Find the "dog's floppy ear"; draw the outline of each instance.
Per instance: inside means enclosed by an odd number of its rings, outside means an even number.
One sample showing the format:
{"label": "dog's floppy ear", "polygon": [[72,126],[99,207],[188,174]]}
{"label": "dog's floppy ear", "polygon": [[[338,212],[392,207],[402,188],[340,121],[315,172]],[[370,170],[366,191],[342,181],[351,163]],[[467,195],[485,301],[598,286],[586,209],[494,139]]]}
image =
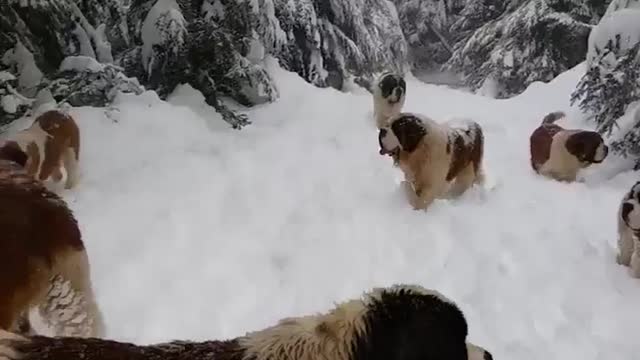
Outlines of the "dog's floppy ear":
{"label": "dog's floppy ear", "polygon": [[25,168],[28,158],[27,154],[20,148],[16,142],[12,141],[5,141],[4,143],[0,143],[0,159],[3,159],[12,161]]}
{"label": "dog's floppy ear", "polygon": [[391,125],[391,129],[398,140],[403,151],[412,152],[416,149],[423,138],[427,133],[424,123],[416,115],[404,114],[394,120]]}
{"label": "dog's floppy ear", "polygon": [[597,133],[589,131],[583,131],[570,135],[565,142],[565,147],[567,151],[576,157],[581,161],[593,161],[595,152],[601,141],[599,136]]}

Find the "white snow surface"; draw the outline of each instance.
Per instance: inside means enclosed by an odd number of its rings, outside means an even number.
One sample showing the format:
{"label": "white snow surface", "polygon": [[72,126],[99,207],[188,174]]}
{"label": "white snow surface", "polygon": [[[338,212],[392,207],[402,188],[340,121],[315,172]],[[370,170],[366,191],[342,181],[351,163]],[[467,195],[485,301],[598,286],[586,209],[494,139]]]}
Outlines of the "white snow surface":
{"label": "white snow surface", "polygon": [[640,0],[612,0],[609,4],[604,16],[607,16],[621,9],[629,8],[633,8],[637,9],[640,8]]}
{"label": "white snow surface", "polygon": [[569,95],[585,68],[582,64],[546,84],[538,82],[521,95],[508,100],[497,100],[408,79],[407,111],[422,113],[443,122],[451,118],[470,118],[482,124],[486,140],[487,189],[474,188],[456,201],[437,200],[427,211],[413,211],[403,197],[398,184],[403,177],[390,158],[378,154],[377,131],[373,125],[370,95],[315,88],[296,76],[269,64],[282,96],[276,103],[256,107],[248,112],[254,123],[240,131],[229,129],[213,111],[206,113],[200,94],[185,86],[168,102],[160,101],[154,92],[118,97],[116,122],[109,120],[101,108],[73,108],[82,133],[81,180],[77,188],[62,193],[77,216],[91,260],[93,282],[106,320],[109,338],[146,344],[174,339],[225,339],[271,325],[282,318],[326,311],[339,301],[358,296],[370,288],[398,283],[415,283],[440,291],[461,306],[469,323],[469,340],[490,349],[496,360],[575,360],[635,359],[640,353],[640,344],[633,334],[640,334],[640,283],[615,263],[616,213],[621,199],[638,177],[629,171],[614,175],[624,163],[613,156],[601,166],[584,172],[585,183],[564,184],[534,175],[529,164],[529,135],[548,111],[566,110],[565,127],[586,127],[579,112],[568,105]]}
{"label": "white snow surface", "polygon": [[615,11],[602,18],[598,24],[591,30],[588,40],[588,49],[586,59],[589,66],[593,64],[598,55],[596,53],[596,48],[603,52],[609,40],[615,42],[616,35],[620,35],[620,51],[630,49],[640,41],[640,8],[633,7],[631,8],[626,8]]}

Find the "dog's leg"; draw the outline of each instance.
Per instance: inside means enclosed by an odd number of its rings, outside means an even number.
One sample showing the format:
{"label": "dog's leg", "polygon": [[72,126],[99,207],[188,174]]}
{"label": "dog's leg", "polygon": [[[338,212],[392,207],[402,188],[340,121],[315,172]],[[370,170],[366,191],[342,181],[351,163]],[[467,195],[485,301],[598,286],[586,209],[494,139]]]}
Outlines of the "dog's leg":
{"label": "dog's leg", "polygon": [[88,257],[85,251],[78,251],[66,256],[58,268],[58,274],[51,278],[48,291],[44,302],[39,305],[39,312],[46,324],[52,327],[56,336],[102,337],[105,331],[102,314],[96,303],[90,280]]}
{"label": "dog's leg", "polygon": [[408,201],[414,208],[415,209],[417,205],[416,205],[418,202],[418,198],[414,189],[411,183],[405,180],[401,182],[401,186],[404,193]]}
{"label": "dog's leg", "polygon": [[415,193],[412,205],[415,210],[423,210],[427,208],[432,204],[434,200],[440,196],[445,193],[446,188],[447,184],[444,180],[437,182],[424,183],[420,183],[415,185]]}
{"label": "dog's leg", "polygon": [[474,169],[475,178],[473,183],[478,185],[480,186],[484,186],[486,178],[483,166],[480,166],[476,169]]}
{"label": "dog's leg", "polygon": [[631,255],[630,263],[631,273],[634,278],[640,278],[640,240],[636,233],[633,236],[633,251]]}
{"label": "dog's leg", "polygon": [[74,148],[68,147],[64,152],[63,157],[64,165],[67,172],[67,178],[65,186],[66,190],[76,186],[79,177],[78,168],[78,156],[77,158]]}
{"label": "dog's leg", "polygon": [[456,178],[453,185],[447,195],[447,197],[452,198],[458,197],[461,195],[471,187],[476,179],[475,171],[474,170],[472,164],[470,164],[460,172]]}
{"label": "dog's leg", "polygon": [[14,323],[10,331],[18,334],[25,335],[34,335],[36,334],[31,325],[29,318],[28,310],[22,313]]}
{"label": "dog's leg", "polygon": [[52,173],[52,177],[55,182],[59,182],[62,180],[63,176],[61,170],[61,165],[63,164],[60,164],[54,168]]}
{"label": "dog's leg", "polygon": [[624,229],[619,233],[618,240],[618,253],[616,259],[618,264],[626,266],[630,266],[631,258],[632,254],[634,250],[633,236],[628,229]]}

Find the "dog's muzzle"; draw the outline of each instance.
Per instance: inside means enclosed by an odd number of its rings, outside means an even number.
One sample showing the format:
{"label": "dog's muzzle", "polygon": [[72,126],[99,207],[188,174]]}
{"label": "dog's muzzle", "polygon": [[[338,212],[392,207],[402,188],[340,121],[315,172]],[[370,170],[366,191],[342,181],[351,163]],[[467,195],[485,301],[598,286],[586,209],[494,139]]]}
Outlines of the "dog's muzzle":
{"label": "dog's muzzle", "polygon": [[603,162],[607,157],[609,152],[609,148],[607,145],[603,145],[603,151],[602,158],[600,159],[593,159],[593,163],[594,163],[598,164]]}
{"label": "dog's muzzle", "polygon": [[398,87],[396,87],[389,97],[388,102],[391,104],[396,104],[396,103],[400,102],[403,92],[402,88]]}

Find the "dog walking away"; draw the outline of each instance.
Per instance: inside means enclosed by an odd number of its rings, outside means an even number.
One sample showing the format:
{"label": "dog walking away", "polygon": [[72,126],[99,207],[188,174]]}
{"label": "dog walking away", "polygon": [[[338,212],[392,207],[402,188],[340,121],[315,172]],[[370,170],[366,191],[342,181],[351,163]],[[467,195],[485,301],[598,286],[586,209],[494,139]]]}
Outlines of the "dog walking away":
{"label": "dog walking away", "polygon": [[104,333],[102,316],[95,299],[90,277],[89,260],[77,222],[65,201],[27,173],[25,166],[29,157],[16,143],[11,142],[0,145],[0,235],[0,311],[0,329],[26,334],[34,333],[29,321],[29,311],[36,308],[47,326],[52,328],[56,335],[68,335],[84,337],[100,336]]}
{"label": "dog walking away", "polygon": [[61,170],[64,166],[67,176],[64,188],[69,189],[75,186],[78,180],[78,166],[80,151],[80,131],[73,117],[58,110],[50,110],[38,116],[30,127],[15,134],[8,139],[5,146],[17,146],[27,155],[28,159],[25,166],[29,175],[41,181],[45,181],[51,177],[57,183],[63,180],[63,176]]}
{"label": "dog walking away", "polygon": [[532,169],[539,174],[555,180],[571,182],[575,181],[579,170],[604,161],[608,154],[609,150],[602,137],[597,132],[578,129],[566,129],[556,124],[556,122],[567,117],[563,111],[548,113],[543,119],[541,124],[533,131],[530,137],[530,160]]}

